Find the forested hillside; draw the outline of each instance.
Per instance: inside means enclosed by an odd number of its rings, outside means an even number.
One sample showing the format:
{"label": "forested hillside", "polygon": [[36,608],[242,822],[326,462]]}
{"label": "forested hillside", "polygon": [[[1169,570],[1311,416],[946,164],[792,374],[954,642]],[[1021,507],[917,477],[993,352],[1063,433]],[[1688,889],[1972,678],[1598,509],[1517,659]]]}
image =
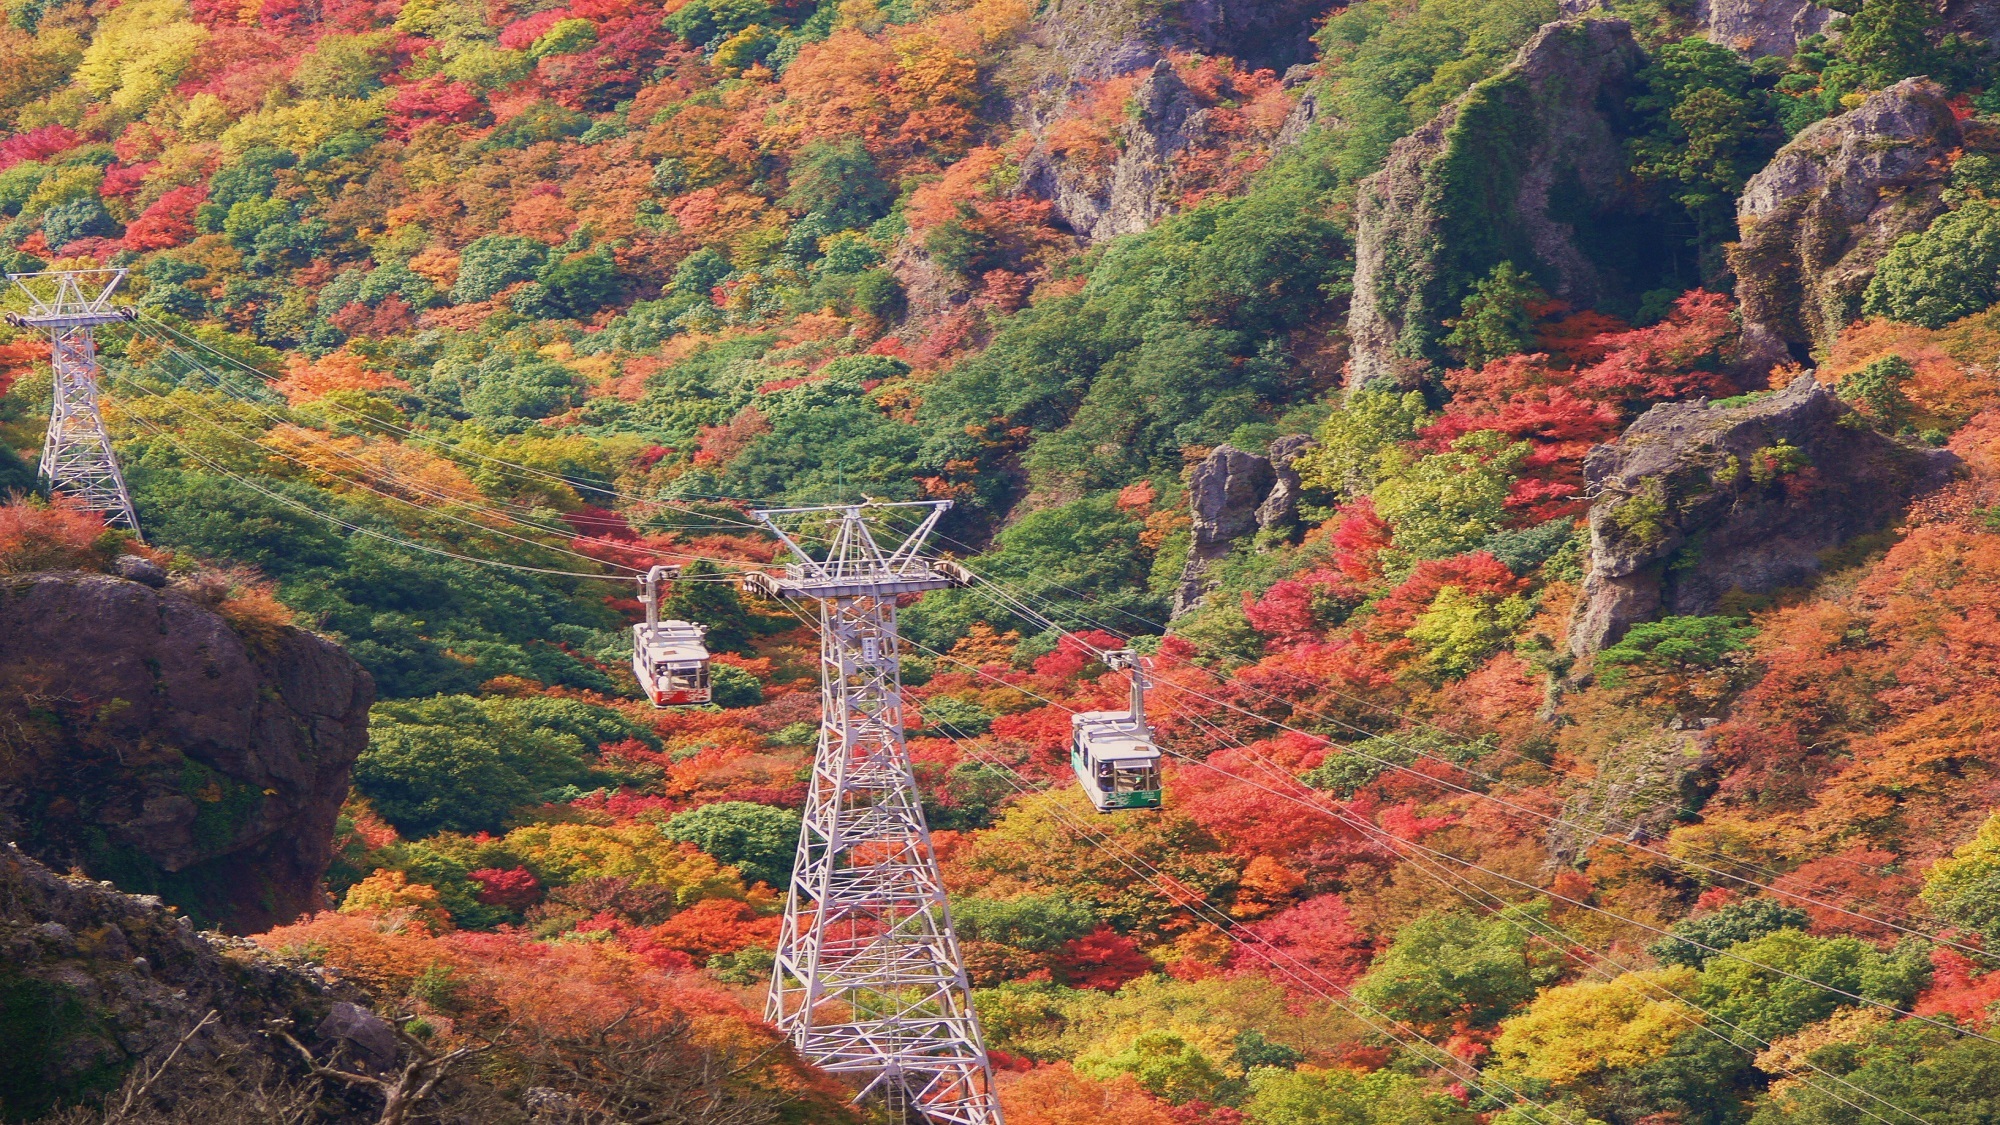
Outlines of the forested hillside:
{"label": "forested hillside", "polygon": [[[0,827],[48,863],[150,895],[358,991],[429,1052],[468,1051],[489,1102],[447,1082],[418,1110],[442,1120],[623,1120],[714,1078],[702,1121],[839,1120],[837,1088],[779,1048],[760,1018],[820,715],[816,624],[725,579],[782,558],[751,509],[872,499],[954,501],[934,543],[987,581],[910,600],[902,612],[911,751],[1011,1125],[1948,1125],[2000,1118],[2000,680],[2000,17],[1970,0],[1611,0],[1241,0],[1196,4],[1092,0],[0,0],[0,263],[8,272],[119,267],[137,320],[99,330],[106,409],[145,542],[34,488],[53,385],[45,337],[0,326],[0,621],[30,573],[70,569],[140,578],[212,610],[250,686],[316,631],[372,676],[376,695],[335,832],[326,908],[270,929],[281,899],[225,885],[312,794],[114,751],[139,721],[0,635]],[[1167,756],[1164,809],[1097,816],[1069,772],[1070,713],[1119,705],[1130,681],[1101,658],[1130,641],[1154,669],[1148,711]],[[75,1019],[9,1015],[42,996],[0,970],[0,1023],[42,1046],[0,1062],[0,1120],[32,1121],[112,1091],[150,1047],[59,1051]],[[657,712],[628,671],[635,569],[683,565],[662,614],[708,625],[716,705]],[[151,663],[217,659],[164,624]],[[131,743],[166,755],[209,733],[152,733]],[[182,805],[189,844],[152,846]]]}

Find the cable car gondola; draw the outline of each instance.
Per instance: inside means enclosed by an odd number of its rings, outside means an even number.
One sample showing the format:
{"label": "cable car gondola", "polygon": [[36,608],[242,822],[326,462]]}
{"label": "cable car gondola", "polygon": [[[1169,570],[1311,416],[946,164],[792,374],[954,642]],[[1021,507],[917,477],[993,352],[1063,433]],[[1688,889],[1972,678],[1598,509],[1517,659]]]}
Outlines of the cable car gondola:
{"label": "cable car gondola", "polygon": [[710,655],[704,644],[705,626],[680,620],[659,621],[659,582],[662,577],[676,578],[680,568],[654,565],[641,580],[647,621],[633,626],[633,672],[654,708],[702,705],[711,701]]}
{"label": "cable car gondola", "polygon": [[1163,802],[1159,752],[1145,719],[1143,675],[1136,654],[1127,649],[1105,654],[1112,668],[1129,668],[1132,679],[1131,709],[1127,711],[1078,712],[1072,716],[1072,766],[1081,787],[1100,813],[1131,809],[1159,808]]}

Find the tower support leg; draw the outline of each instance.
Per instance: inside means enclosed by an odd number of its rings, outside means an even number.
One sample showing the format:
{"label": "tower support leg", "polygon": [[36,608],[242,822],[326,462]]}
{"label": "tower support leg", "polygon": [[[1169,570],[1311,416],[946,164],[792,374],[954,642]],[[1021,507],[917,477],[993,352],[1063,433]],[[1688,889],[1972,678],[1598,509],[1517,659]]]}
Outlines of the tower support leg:
{"label": "tower support leg", "polygon": [[880,1099],[914,1124],[1000,1125],[1001,1119],[943,889],[905,745],[893,595],[821,598],[822,723],[766,1014],[815,1064],[861,1083],[863,1097]]}
{"label": "tower support leg", "polygon": [[50,331],[54,380],[51,416],[38,467],[39,473],[53,491],[63,494],[84,509],[104,513],[107,523],[138,531],[138,521],[100,413],[98,393],[98,365],[93,333],[91,327],[65,327]]}

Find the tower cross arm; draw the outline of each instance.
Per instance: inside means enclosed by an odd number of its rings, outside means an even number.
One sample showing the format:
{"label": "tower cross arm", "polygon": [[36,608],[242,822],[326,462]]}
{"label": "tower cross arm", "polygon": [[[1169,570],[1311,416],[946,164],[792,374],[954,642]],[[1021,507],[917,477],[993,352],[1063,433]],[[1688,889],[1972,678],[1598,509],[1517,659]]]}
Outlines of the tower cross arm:
{"label": "tower cross arm", "polygon": [[123,268],[7,274],[8,278],[28,300],[30,307],[26,314],[9,314],[5,319],[18,327],[53,328],[83,327],[136,320],[136,310],[111,306],[111,296],[129,273]]}
{"label": "tower cross arm", "polygon": [[[905,594],[966,584],[967,574],[956,565],[922,556],[921,549],[952,501],[946,500],[903,502],[868,501],[858,504],[760,510],[752,513],[798,560],[786,566],[784,575],[766,574],[746,576],[746,586],[766,595],[816,597]],[[865,518],[868,513],[891,508],[926,508],[917,527],[906,535],[894,550],[884,554]],[[808,517],[834,515],[833,528],[823,552],[814,553],[801,543],[804,534],[786,531],[779,517]]]}

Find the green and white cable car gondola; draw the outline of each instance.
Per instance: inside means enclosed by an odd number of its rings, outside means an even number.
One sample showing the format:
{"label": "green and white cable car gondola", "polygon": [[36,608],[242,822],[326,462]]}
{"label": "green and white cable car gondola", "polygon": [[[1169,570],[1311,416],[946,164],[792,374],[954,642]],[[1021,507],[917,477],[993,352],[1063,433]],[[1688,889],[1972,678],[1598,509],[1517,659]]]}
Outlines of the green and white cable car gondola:
{"label": "green and white cable car gondola", "polygon": [[1144,678],[1137,655],[1128,649],[1105,654],[1112,668],[1128,668],[1132,676],[1131,710],[1082,712],[1072,715],[1072,766],[1081,787],[1099,812],[1161,807],[1162,801],[1160,754],[1144,715]]}
{"label": "green and white cable car gondola", "polygon": [[653,566],[641,580],[647,621],[633,626],[633,672],[654,708],[703,705],[711,701],[710,655],[704,644],[706,627],[691,622],[659,619],[659,579],[678,577],[679,567]]}

